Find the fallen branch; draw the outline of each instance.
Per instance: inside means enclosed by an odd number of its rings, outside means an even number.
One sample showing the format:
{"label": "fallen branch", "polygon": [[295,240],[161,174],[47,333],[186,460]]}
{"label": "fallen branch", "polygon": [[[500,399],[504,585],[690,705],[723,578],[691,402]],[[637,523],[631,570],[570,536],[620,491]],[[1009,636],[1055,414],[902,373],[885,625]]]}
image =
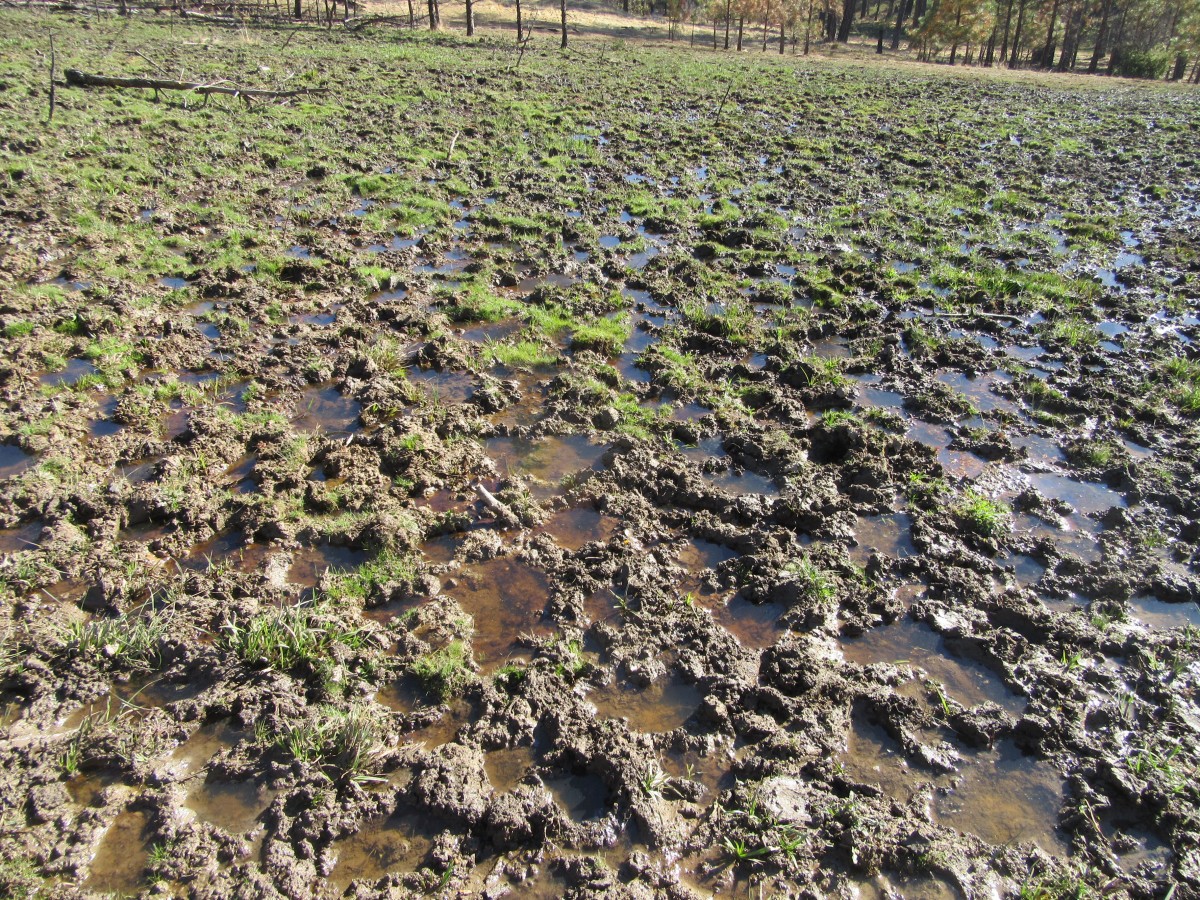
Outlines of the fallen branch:
{"label": "fallen branch", "polygon": [[405,27],[414,27],[407,16],[391,15],[378,15],[374,16],[365,16],[343,20],[343,28],[352,31],[358,31],[366,27],[377,25],[395,25]]}
{"label": "fallen branch", "polygon": [[501,523],[511,527],[519,524],[521,520],[505,504],[500,501],[486,488],[481,484],[475,484],[475,491],[481,499],[486,507],[490,509]]}
{"label": "fallen branch", "polygon": [[239,26],[245,23],[242,19],[228,16],[219,16],[200,13],[181,8],[179,11],[181,17],[200,22],[212,24],[232,26]]}
{"label": "fallen branch", "polygon": [[136,78],[94,75],[67,68],[65,73],[67,85],[79,87],[105,87],[185,91],[201,95],[210,95],[214,94],[240,97],[246,100],[266,98],[278,99],[326,93],[328,89],[302,88],[282,91],[244,88],[224,82],[212,83],[190,82],[164,79]]}

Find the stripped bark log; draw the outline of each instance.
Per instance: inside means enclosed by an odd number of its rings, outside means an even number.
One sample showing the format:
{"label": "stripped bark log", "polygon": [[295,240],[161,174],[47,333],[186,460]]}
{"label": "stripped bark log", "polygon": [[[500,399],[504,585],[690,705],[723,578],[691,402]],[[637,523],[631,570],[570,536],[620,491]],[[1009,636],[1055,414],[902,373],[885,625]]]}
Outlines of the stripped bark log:
{"label": "stripped bark log", "polygon": [[238,27],[245,24],[245,20],[236,17],[226,16],[220,16],[202,13],[180,8],[179,12],[180,16],[187,19],[203,23]]}
{"label": "stripped bark log", "polygon": [[520,524],[520,519],[503,503],[481,484],[476,484],[474,489],[487,508],[493,512],[500,523],[510,528]]}
{"label": "stripped bark log", "polygon": [[284,91],[246,88],[226,82],[206,83],[147,78],[106,76],[89,74],[73,69],[67,69],[65,73],[67,85],[77,87],[102,87],[184,91],[201,95],[223,95],[239,97],[248,102],[253,99],[281,99],[326,93],[328,89],[310,88],[300,88]]}

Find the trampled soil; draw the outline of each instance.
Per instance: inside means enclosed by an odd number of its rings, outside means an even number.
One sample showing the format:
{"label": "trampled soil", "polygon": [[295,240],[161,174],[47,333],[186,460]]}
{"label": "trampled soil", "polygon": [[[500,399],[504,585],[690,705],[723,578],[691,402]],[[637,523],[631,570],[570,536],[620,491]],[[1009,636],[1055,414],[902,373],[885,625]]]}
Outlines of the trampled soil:
{"label": "trampled soil", "polygon": [[[0,331],[0,637],[0,892],[15,896],[647,896],[960,897],[1199,897],[1200,480],[1195,462],[1200,432],[1200,187],[1195,92],[1110,82],[957,77],[953,72],[582,42],[564,55],[536,41],[520,59],[509,38],[207,28],[149,14],[133,20],[3,10],[0,61]],[[170,73],[331,92],[274,104],[62,88],[47,127],[45,29],[54,27],[59,64],[104,74]]]}

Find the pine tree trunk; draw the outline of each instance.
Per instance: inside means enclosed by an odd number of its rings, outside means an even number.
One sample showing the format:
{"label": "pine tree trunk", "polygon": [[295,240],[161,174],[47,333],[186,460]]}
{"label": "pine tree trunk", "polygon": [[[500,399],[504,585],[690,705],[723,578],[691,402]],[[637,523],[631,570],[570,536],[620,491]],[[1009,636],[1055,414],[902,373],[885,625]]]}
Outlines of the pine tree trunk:
{"label": "pine tree trunk", "polygon": [[475,28],[473,12],[473,0],[466,0],[466,32],[467,36],[473,36],[475,32]]}
{"label": "pine tree trunk", "polygon": [[854,0],[844,0],[843,7],[843,15],[837,35],[837,41],[844,44],[848,42],[851,29],[857,4]]}
{"label": "pine tree trunk", "polygon": [[1001,64],[1006,64],[1008,57],[1009,42],[1011,31],[1013,4],[1013,0],[1008,0],[1006,11],[1000,55],[999,60]]}
{"label": "pine tree trunk", "polygon": [[898,50],[904,21],[907,9],[907,5],[910,0],[899,0],[896,23],[891,42],[891,50],[895,51]]}
{"label": "pine tree trunk", "polygon": [[1026,0],[1019,0],[1017,20],[1008,62],[1008,67],[1012,69],[1017,67],[1026,5]]}
{"label": "pine tree trunk", "polygon": [[1055,31],[1060,2],[1060,0],[1054,0],[1051,11],[1050,21],[1048,27],[1046,41],[1044,45],[1041,57],[1041,66],[1048,69],[1053,67],[1053,59],[1056,47],[1055,40]]}
{"label": "pine tree trunk", "polygon": [[1097,71],[1100,60],[1105,54],[1105,43],[1107,36],[1109,20],[1113,0],[1105,0],[1102,12],[1102,16],[1093,53],[1088,65],[1088,73],[1093,75]]}
{"label": "pine tree trunk", "polygon": [[561,26],[561,41],[560,45],[561,49],[566,49],[568,45],[567,16],[567,4],[566,0],[560,0]]}

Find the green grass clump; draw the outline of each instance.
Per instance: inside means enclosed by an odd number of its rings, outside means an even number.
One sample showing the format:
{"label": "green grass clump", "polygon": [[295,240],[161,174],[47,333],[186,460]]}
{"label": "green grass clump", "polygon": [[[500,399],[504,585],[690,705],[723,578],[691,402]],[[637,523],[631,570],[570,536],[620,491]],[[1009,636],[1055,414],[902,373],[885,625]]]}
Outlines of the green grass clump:
{"label": "green grass clump", "polygon": [[1079,465],[1101,468],[1108,466],[1117,456],[1117,448],[1112,442],[1101,440],[1088,440],[1068,449],[1068,454],[1072,461]]}
{"label": "green grass clump", "polygon": [[1051,330],[1052,339],[1062,342],[1075,349],[1080,349],[1091,346],[1098,341],[1098,334],[1093,326],[1083,320],[1075,318],[1070,318],[1056,321]]}
{"label": "green grass clump", "polygon": [[1200,361],[1176,357],[1165,363],[1162,369],[1163,375],[1167,382],[1171,398],[1183,413],[1190,415],[1200,414]]}
{"label": "green grass clump", "polygon": [[976,491],[968,491],[956,510],[958,518],[964,527],[975,533],[985,537],[996,537],[1006,532],[1010,528],[1009,509],[1005,504],[995,501]]}
{"label": "green grass clump", "polygon": [[532,306],[527,309],[525,314],[530,326],[545,337],[551,339],[561,334],[572,326],[575,320],[567,308],[559,304],[551,304],[544,306]]}
{"label": "green grass clump", "polygon": [[500,297],[493,293],[489,286],[478,280],[473,280],[457,290],[441,289],[437,292],[438,296],[448,301],[444,311],[455,322],[497,322],[517,315],[521,310],[521,305],[515,301]]}
{"label": "green grass clump", "polygon": [[151,611],[145,614],[131,613],[112,618],[97,619],[84,623],[73,623],[64,629],[62,638],[70,655],[94,661],[105,661],[109,664],[130,668],[153,668],[161,659],[162,643],[178,629],[174,615],[163,611]]}
{"label": "green grass clump", "polygon": [[520,341],[516,343],[498,343],[489,345],[488,352],[497,363],[513,368],[522,369],[530,369],[552,365],[557,361],[558,357],[556,353],[548,350],[542,345],[533,341]]}
{"label": "green grass clump", "polygon": [[411,586],[417,577],[419,566],[415,556],[390,550],[385,550],[353,572],[335,574],[328,595],[332,599],[366,601],[389,586],[404,585]]}
{"label": "green grass clump", "polygon": [[702,391],[707,385],[694,354],[661,343],[654,346],[647,356],[648,365],[659,370],[658,376],[666,385],[682,396],[692,396]]}
{"label": "green grass clump", "polygon": [[426,691],[436,696],[444,702],[462,693],[471,680],[471,657],[464,642],[456,639],[440,649],[432,651],[420,657],[410,665],[409,672],[419,680]]}
{"label": "green grass clump", "polygon": [[623,314],[609,318],[597,318],[582,324],[575,325],[571,334],[571,348],[576,349],[589,349],[606,356],[614,356],[620,353],[630,334],[630,318]]}
{"label": "green grass clump", "polygon": [[312,717],[290,728],[275,739],[274,744],[291,758],[305,763],[331,766],[350,776],[361,775],[370,770],[371,764],[381,751],[385,729],[380,712],[364,704],[354,704],[344,710],[327,703],[316,708]]}
{"label": "green grass clump", "polygon": [[709,306],[696,302],[685,304],[682,311],[685,321],[697,330],[716,337],[723,337],[738,346],[746,346],[757,332],[758,324],[757,317],[752,306],[743,299],[739,297],[718,306]]}
{"label": "green grass clump", "polygon": [[787,565],[784,570],[796,579],[810,599],[823,603],[832,601],[836,595],[836,585],[829,575],[808,557],[804,557]]}
{"label": "green grass clump", "polygon": [[5,326],[3,334],[6,338],[13,339],[31,334],[36,328],[36,323],[29,321],[16,321]]}
{"label": "green grass clump", "polygon": [[328,659],[334,645],[338,643],[356,650],[366,645],[366,631],[344,626],[332,617],[324,605],[306,604],[268,611],[243,622],[236,615],[228,618],[222,627],[224,645],[247,663],[286,672],[304,663],[317,668]]}

